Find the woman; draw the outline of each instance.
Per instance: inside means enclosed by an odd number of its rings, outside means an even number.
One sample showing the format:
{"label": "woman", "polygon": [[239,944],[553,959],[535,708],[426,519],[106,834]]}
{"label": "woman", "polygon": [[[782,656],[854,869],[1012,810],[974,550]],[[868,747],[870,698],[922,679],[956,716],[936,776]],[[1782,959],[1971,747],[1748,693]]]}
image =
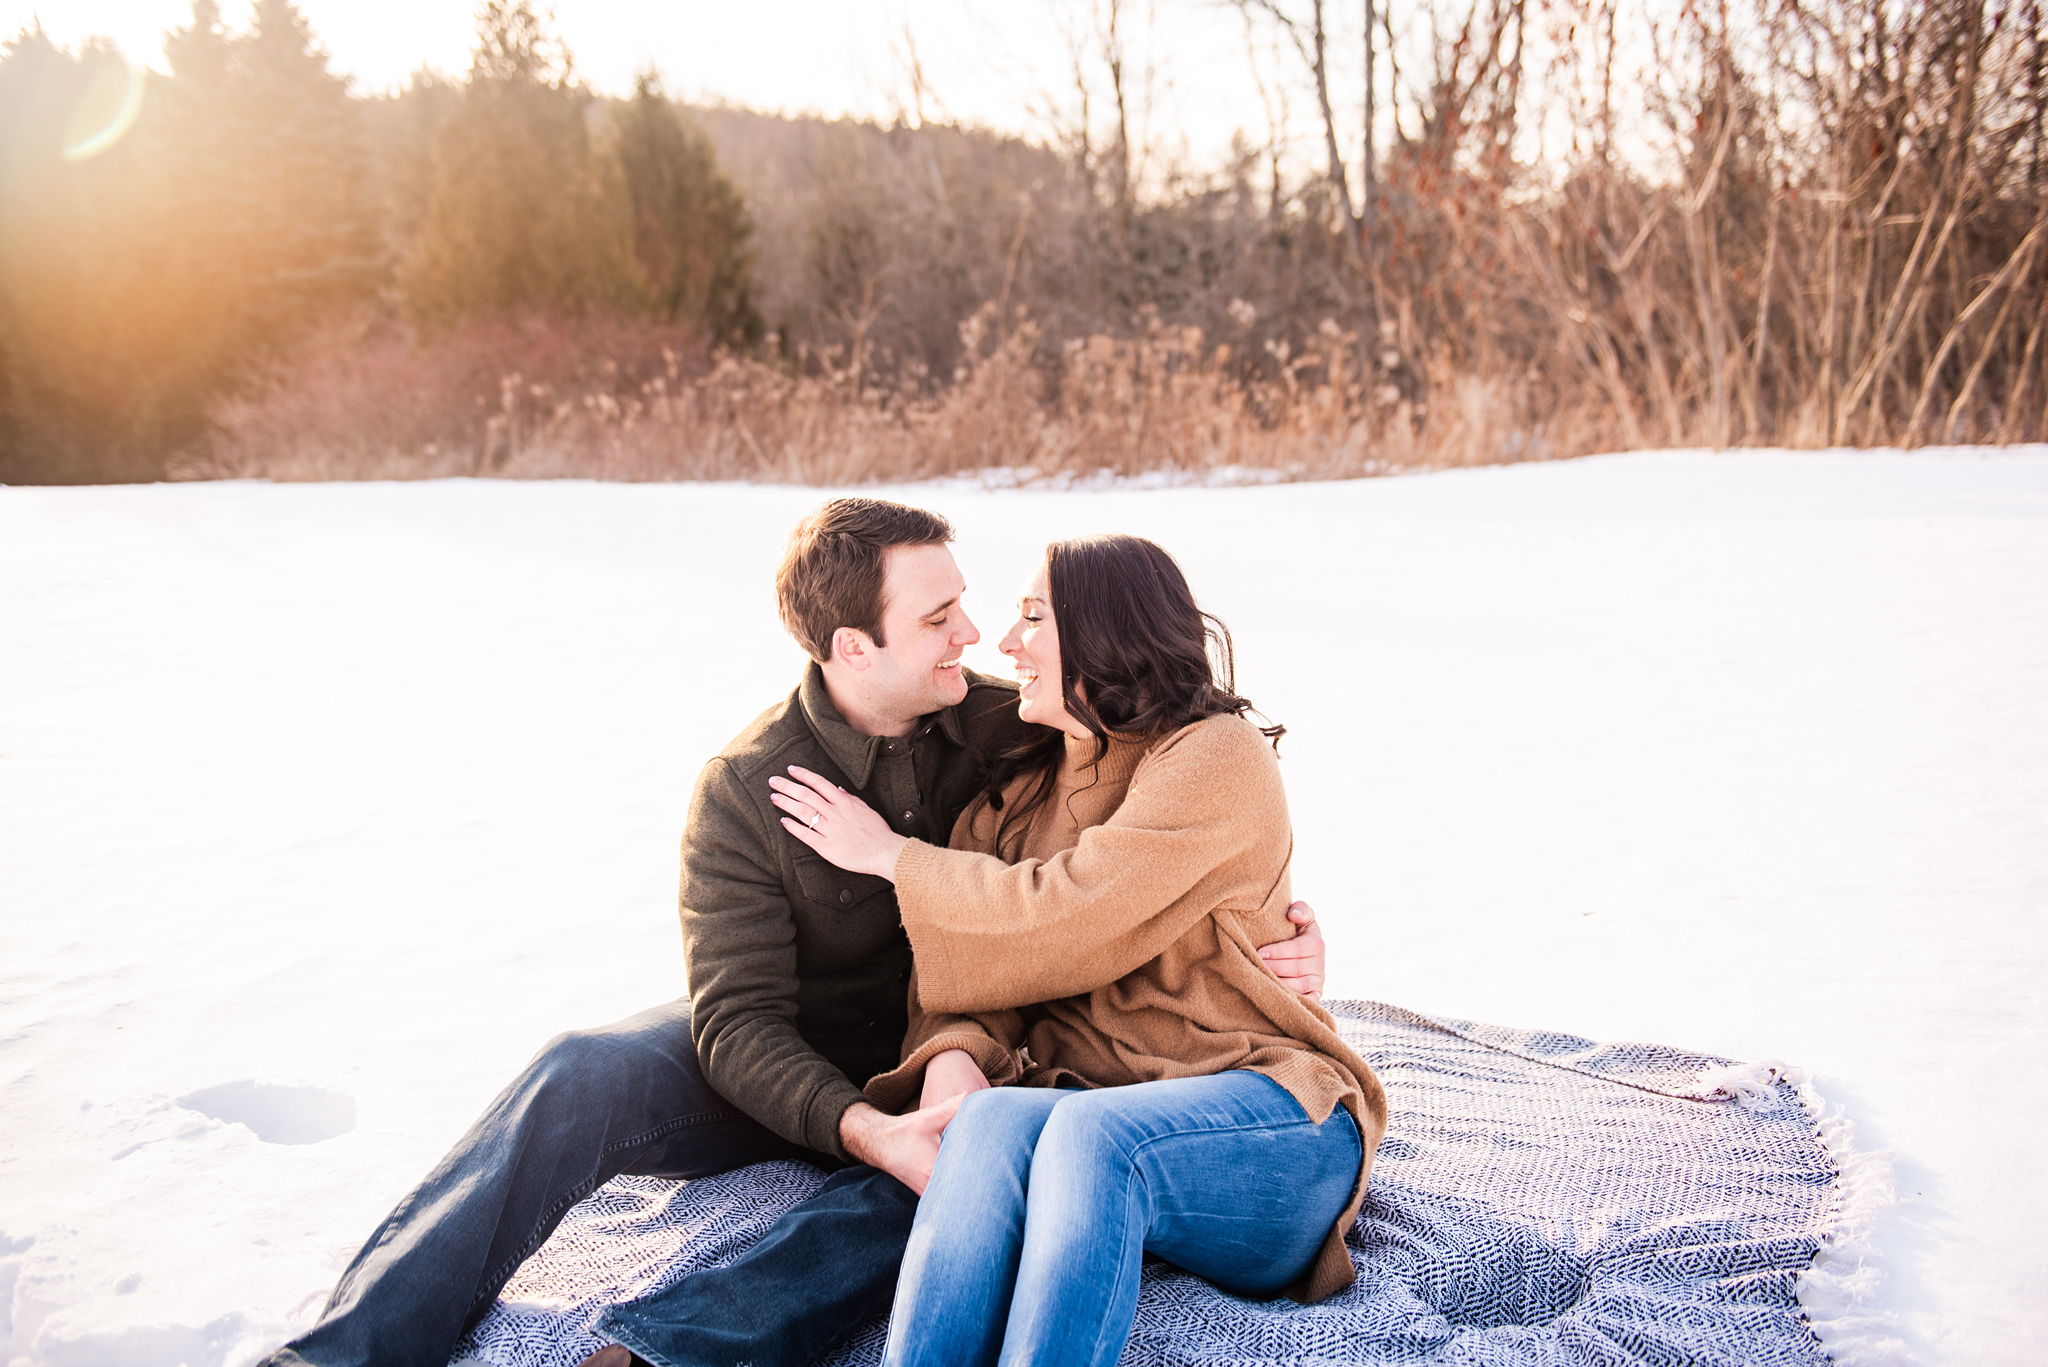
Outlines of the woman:
{"label": "woman", "polygon": [[1227,632],[1200,612],[1172,558],[1150,541],[1117,535],[1052,545],[1001,648],[1018,667],[1021,717],[1048,729],[994,764],[986,792],[961,815],[948,850],[899,836],[859,801],[806,770],[772,780],[787,829],[837,866],[893,879],[916,958],[911,1027],[901,1067],[868,1083],[869,1099],[889,1110],[969,1094],[946,1129],[899,1277],[886,1360],[889,1364],[1115,1363],[1130,1330],[1147,1250],[1242,1294],[1319,1299],[1351,1281],[1345,1243],[1385,1121],[1384,1093],[1367,1066],[1341,1041],[1327,1012],[1278,983],[1255,949],[1285,933],[1292,841],[1274,747],[1282,728],[1258,729],[1243,717],[1251,704],[1233,692]]}

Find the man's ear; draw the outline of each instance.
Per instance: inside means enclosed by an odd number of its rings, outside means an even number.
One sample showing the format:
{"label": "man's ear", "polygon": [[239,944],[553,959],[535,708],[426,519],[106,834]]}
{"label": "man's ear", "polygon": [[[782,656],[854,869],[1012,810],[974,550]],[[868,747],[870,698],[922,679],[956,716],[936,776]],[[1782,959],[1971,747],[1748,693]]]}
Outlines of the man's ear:
{"label": "man's ear", "polygon": [[865,671],[873,662],[874,642],[865,632],[856,628],[842,627],[835,630],[832,639],[832,660],[852,671]]}

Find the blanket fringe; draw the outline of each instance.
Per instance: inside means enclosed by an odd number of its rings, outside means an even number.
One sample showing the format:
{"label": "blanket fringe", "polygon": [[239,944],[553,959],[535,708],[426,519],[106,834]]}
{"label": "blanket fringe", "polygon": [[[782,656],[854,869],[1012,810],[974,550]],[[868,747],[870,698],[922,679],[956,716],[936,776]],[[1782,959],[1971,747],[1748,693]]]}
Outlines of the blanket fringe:
{"label": "blanket fringe", "polygon": [[1878,1214],[1897,1199],[1889,1153],[1857,1149],[1854,1138],[1855,1125],[1839,1107],[1827,1104],[1805,1076],[1795,1082],[1799,1097],[1841,1175],[1841,1194],[1819,1255],[1799,1280],[1795,1291],[1817,1335],[1838,1367],[1905,1367],[1911,1360],[1892,1313],[1877,1304],[1883,1273],[1874,1237]]}
{"label": "blanket fringe", "polygon": [[1702,1070],[1699,1075],[1699,1089],[1696,1100],[1730,1100],[1744,1106],[1771,1099],[1780,1080],[1797,1087],[1804,1079],[1802,1071],[1776,1061],[1734,1063]]}
{"label": "blanket fringe", "polygon": [[1878,1214],[1897,1199],[1889,1153],[1857,1149],[1854,1125],[1839,1106],[1825,1102],[1806,1071],[1774,1060],[1705,1070],[1699,1079],[1703,1090],[1745,1106],[1764,1099],[1781,1080],[1793,1089],[1839,1175],[1838,1193],[1822,1235],[1822,1246],[1811,1266],[1797,1278],[1796,1295],[1812,1327],[1836,1367],[1907,1367],[1911,1360],[1892,1313],[1877,1303],[1883,1275],[1873,1235]]}

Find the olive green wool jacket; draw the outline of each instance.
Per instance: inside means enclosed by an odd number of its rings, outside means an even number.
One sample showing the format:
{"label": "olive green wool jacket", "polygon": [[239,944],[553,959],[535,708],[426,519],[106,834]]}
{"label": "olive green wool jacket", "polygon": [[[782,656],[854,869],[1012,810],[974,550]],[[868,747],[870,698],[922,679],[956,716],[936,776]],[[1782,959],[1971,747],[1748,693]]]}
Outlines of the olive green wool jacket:
{"label": "olive green wool jacket", "polygon": [[766,778],[801,764],[863,798],[902,833],[943,847],[958,815],[984,784],[983,757],[1025,736],[1012,683],[964,671],[970,689],[963,703],[926,717],[908,738],[917,802],[888,804],[878,787],[886,741],[853,730],[832,703],[815,662],[790,696],[762,714],[705,767],[697,782],[682,843],[680,915],[691,1001],[692,1033],[704,1074],[717,1091],[768,1128],[795,1143],[844,1160],[839,1121],[869,1079],[896,1067],[906,1030],[912,952],[889,880],[836,869],[782,829]]}

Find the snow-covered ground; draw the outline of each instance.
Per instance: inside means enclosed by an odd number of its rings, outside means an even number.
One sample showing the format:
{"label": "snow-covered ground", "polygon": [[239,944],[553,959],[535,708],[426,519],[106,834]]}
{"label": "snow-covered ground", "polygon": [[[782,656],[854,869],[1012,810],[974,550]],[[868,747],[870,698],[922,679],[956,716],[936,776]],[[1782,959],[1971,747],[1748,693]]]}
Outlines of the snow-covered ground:
{"label": "snow-covered ground", "polygon": [[[243,1365],[308,1318],[359,1241],[543,1040],[685,991],[672,905],[677,838],[698,764],[795,680],[800,656],[776,628],[769,576],[785,529],[819,493],[774,487],[452,484],[0,489],[0,1340],[14,1363]],[[1879,1224],[1885,1302],[1921,1363],[2026,1364],[2048,1357],[2048,1004],[2048,449],[2012,453],[1643,455],[1333,485],[1076,493],[909,490],[957,520],[984,669],[1037,546],[1077,531],[1123,529],[1161,539],[1237,635],[1242,689],[1291,729],[1283,750],[1298,834],[1296,886],[1325,916],[1335,991],[1469,1017],[1802,1063],[1896,1164],[1901,1198]]]}

